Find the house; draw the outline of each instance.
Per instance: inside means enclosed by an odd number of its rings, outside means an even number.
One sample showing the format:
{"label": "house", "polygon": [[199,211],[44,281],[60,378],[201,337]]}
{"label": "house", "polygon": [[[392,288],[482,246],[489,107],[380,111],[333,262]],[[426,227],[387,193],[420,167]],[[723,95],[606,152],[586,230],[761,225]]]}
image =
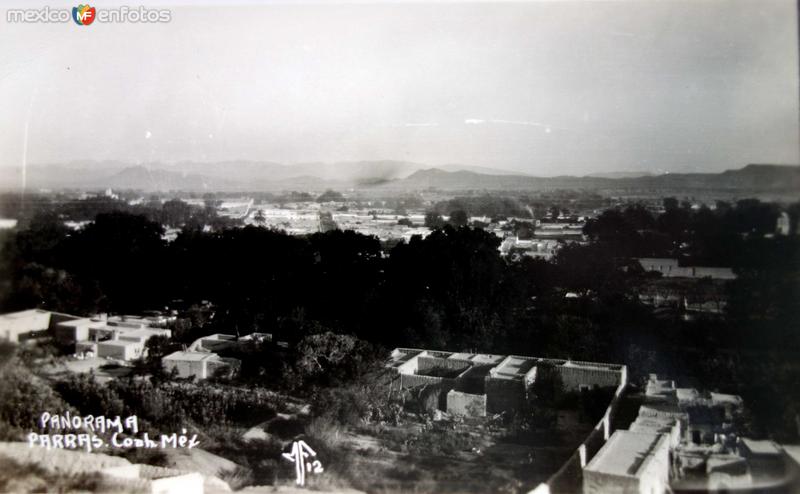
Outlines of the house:
{"label": "house", "polygon": [[238,369],[240,361],[236,359],[227,358],[223,358],[214,353],[208,352],[186,351],[177,351],[162,357],[162,363],[166,372],[172,372],[175,368],[179,377],[186,378],[194,376],[197,379],[205,379],[213,376],[222,369],[226,369],[234,371]]}
{"label": "house", "polygon": [[205,352],[220,352],[231,348],[235,348],[238,345],[236,336],[229,334],[221,334],[219,333],[199,338],[190,345],[188,349],[190,351]]}
{"label": "house", "polygon": [[142,328],[129,331],[120,331],[114,332],[111,339],[97,342],[95,346],[95,355],[101,357],[112,358],[127,361],[142,357],[146,355],[146,344],[149,339],[155,336],[171,336],[171,330],[151,328]]}
{"label": "house", "polygon": [[790,217],[787,212],[783,211],[778,217],[776,221],[776,233],[779,235],[789,235],[791,232],[791,221]]}
{"label": "house", "polygon": [[100,316],[89,318],[82,318],[58,323],[54,330],[56,340],[65,345],[74,345],[76,354],[111,358],[128,361],[144,356],[147,341],[151,338],[157,336],[171,337],[171,331],[163,328],[152,328],[148,326],[146,320],[127,317],[114,317],[108,318]]}
{"label": "house", "polygon": [[747,438],[740,438],[738,448],[739,454],[746,459],[750,469],[751,474],[756,482],[760,481],[765,482],[773,481],[784,476],[784,471],[787,465],[783,448],[774,442],[769,440],[758,440]]}
{"label": "house", "polygon": [[628,493],[657,494],[664,493],[669,485],[670,462],[669,457],[669,437],[664,434],[643,433],[624,430],[617,430],[587,465],[583,471],[583,494],[610,493],[630,494]]}
{"label": "house", "polygon": [[0,315],[0,340],[9,341],[15,343],[20,343],[30,339],[33,339],[51,335],[53,329],[56,324],[73,319],[78,317],[39,309],[31,309],[23,311]]}
{"label": "house", "polygon": [[639,258],[638,261],[641,267],[648,272],[659,272],[663,277],[672,278],[690,278],[695,279],[708,278],[720,280],[731,280],[736,279],[736,275],[731,268],[723,267],[680,266],[678,259],[666,258]]}
{"label": "house", "polygon": [[92,340],[97,341],[97,335],[107,327],[106,321],[98,315],[90,318],[80,318],[69,321],[65,321],[58,323],[54,329],[54,336],[56,340],[63,345],[74,345],[80,342]]}

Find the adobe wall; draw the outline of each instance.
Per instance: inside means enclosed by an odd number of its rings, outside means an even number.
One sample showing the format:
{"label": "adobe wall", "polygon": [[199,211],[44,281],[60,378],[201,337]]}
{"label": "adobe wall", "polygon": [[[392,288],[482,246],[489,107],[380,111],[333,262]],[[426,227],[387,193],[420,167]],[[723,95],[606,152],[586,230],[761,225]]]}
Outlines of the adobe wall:
{"label": "adobe wall", "polygon": [[587,437],[583,444],[585,447],[587,464],[590,458],[593,458],[604,445],[606,441],[603,428],[594,428]]}
{"label": "adobe wall", "polygon": [[664,492],[669,483],[669,473],[670,469],[669,454],[669,437],[663,434],[657,442],[650,456],[644,460],[637,473],[640,483],[639,488],[640,492]]}
{"label": "adobe wall", "polygon": [[640,492],[638,479],[631,477],[626,477],[585,470],[583,472],[583,494],[598,494],[617,493],[621,494],[628,493],[636,493]]}
{"label": "adobe wall", "polygon": [[620,383],[621,375],[620,371],[610,369],[588,368],[559,365],[552,368],[557,371],[561,378],[565,390],[570,391],[579,390],[581,385],[587,386],[609,387],[616,388]]}
{"label": "adobe wall", "polygon": [[479,417],[484,417],[486,414],[486,395],[470,394],[464,393],[454,390],[450,390],[447,394],[447,404],[446,411],[451,414],[464,416]]}
{"label": "adobe wall", "polygon": [[424,374],[432,369],[437,368],[446,369],[453,372],[455,374],[459,374],[471,367],[471,363],[463,360],[442,358],[423,356],[417,357],[417,374]]}
{"label": "adobe wall", "polygon": [[485,388],[485,381],[489,371],[495,366],[490,364],[483,364],[481,365],[475,365],[458,377],[455,388],[457,391],[465,393],[482,395],[486,393]]}
{"label": "adobe wall", "polygon": [[162,358],[162,364],[167,373],[170,373],[173,368],[177,369],[178,376],[184,378],[194,375],[198,379],[204,379],[207,377],[205,361],[178,360]]}
{"label": "adobe wall", "polygon": [[235,374],[240,370],[241,363],[238,359],[226,358],[221,358],[218,360],[211,359],[206,362],[206,372],[208,377],[212,377],[219,369],[225,369]]}
{"label": "adobe wall", "polygon": [[[586,441],[580,445],[576,451],[558,471],[535,490],[545,493],[574,493],[580,491],[583,483],[583,493],[625,492],[638,492],[639,485],[637,481],[631,482],[615,476],[609,476],[595,472],[588,472],[583,469],[607,440],[613,432],[613,418],[616,413],[620,399],[627,386],[627,368],[622,366],[618,372],[619,376],[619,382],[613,398],[604,415],[587,437]],[[585,473],[590,475],[589,481],[584,478]]]}
{"label": "adobe wall", "polygon": [[399,374],[399,389],[408,389],[426,386],[437,386],[439,390],[437,407],[442,411],[446,411],[447,407],[447,396],[448,392],[454,389],[458,380],[454,379],[429,376],[417,375]]}
{"label": "adobe wall", "polygon": [[487,400],[487,411],[490,413],[500,413],[504,411],[509,412],[522,409],[525,403],[526,391],[524,384],[521,380],[501,379],[486,376],[484,387]]}
{"label": "adobe wall", "polygon": [[444,379],[440,377],[437,377],[420,375],[400,374],[400,386],[402,389],[411,388],[428,385],[436,385],[441,384]]}
{"label": "adobe wall", "polygon": [[80,318],[78,316],[74,316],[66,314],[58,313],[50,313],[49,329],[52,330],[57,327],[58,324],[62,322],[75,320]]}
{"label": "adobe wall", "polygon": [[582,473],[582,467],[579,453],[576,450],[554,475],[550,477],[544,485],[548,486],[548,492],[555,494],[567,493],[574,494],[581,491]]}

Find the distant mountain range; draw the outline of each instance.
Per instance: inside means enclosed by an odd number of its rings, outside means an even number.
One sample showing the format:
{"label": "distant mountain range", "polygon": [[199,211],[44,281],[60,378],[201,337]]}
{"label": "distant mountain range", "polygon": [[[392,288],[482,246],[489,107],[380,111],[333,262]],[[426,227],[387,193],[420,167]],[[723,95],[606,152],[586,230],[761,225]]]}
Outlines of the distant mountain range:
{"label": "distant mountain range", "polygon": [[[303,163],[288,165],[270,162],[235,161],[212,163],[183,162],[172,164],[153,163],[136,165],[113,161],[97,162],[74,162],[56,165],[31,165],[27,167],[25,180],[27,189],[133,189],[147,192],[176,190],[187,191],[207,191],[312,190],[352,188],[382,190],[421,190],[434,188],[446,191],[486,190],[536,190],[577,189],[603,191],[632,191],[655,192],[669,190],[713,190],[735,192],[800,192],[800,167],[779,165],[749,165],[741,169],[715,173],[677,173],[653,174],[645,172],[620,172],[598,173],[580,177],[572,176],[538,177],[505,170],[454,164],[433,169],[418,163],[386,160],[330,163]],[[0,188],[16,189],[22,186],[22,170],[0,167]]]}
{"label": "distant mountain range", "polygon": [[540,190],[573,189],[616,191],[650,191],[703,190],[755,192],[791,192],[800,193],[800,166],[764,165],[753,164],[737,170],[730,170],[720,173],[690,173],[651,175],[617,178],[609,178],[601,176],[591,176],[577,177],[572,176],[540,177],[517,175],[485,175],[467,171],[449,172],[438,169],[430,169],[417,171],[402,181],[394,182],[386,186],[413,189],[435,188],[445,190]]}
{"label": "distant mountain range", "polygon": [[617,171],[615,172],[604,172],[594,173],[586,175],[587,177],[606,178],[611,178],[615,179],[624,178],[634,178],[646,176],[652,176],[656,174],[644,171]]}

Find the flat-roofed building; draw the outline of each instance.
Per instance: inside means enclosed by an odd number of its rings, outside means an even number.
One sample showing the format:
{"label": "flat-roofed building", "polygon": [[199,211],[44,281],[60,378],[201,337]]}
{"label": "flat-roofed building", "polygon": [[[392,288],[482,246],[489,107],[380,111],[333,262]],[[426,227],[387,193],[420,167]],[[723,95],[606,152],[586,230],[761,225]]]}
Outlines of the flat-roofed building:
{"label": "flat-roofed building", "polygon": [[665,434],[642,433],[623,430],[617,430],[583,470],[583,494],[618,494],[660,494],[665,492],[669,485],[669,439]]}
{"label": "flat-roofed building", "polygon": [[50,313],[39,309],[33,309],[24,311],[6,314],[0,316],[0,338],[16,343],[40,333],[47,331],[50,325]]}
{"label": "flat-roofed building", "polygon": [[89,352],[98,356],[126,360],[130,360],[144,356],[147,341],[151,338],[157,336],[171,337],[170,329],[148,327],[140,320],[136,319],[106,318],[102,316],[96,316],[91,318],[82,318],[58,323],[53,330],[56,338],[62,345],[75,345],[75,352],[85,354]]}
{"label": "flat-roofed building", "polygon": [[695,279],[704,278],[708,278],[722,280],[731,280],[736,279],[736,275],[731,268],[725,267],[683,266],[679,266],[679,259],[669,258],[639,258],[638,262],[645,271],[653,271],[661,273],[662,277],[675,278],[691,278]]}
{"label": "flat-roofed building", "polygon": [[537,358],[516,356],[511,355],[502,360],[498,365],[490,369],[485,380],[485,387],[487,399],[487,410],[492,413],[499,413],[505,411],[519,410],[523,408],[527,397],[528,388],[532,385],[536,377],[537,369]]}
{"label": "flat-roofed building", "polygon": [[646,385],[645,392],[645,402],[650,403],[677,403],[677,392],[674,380],[659,379],[657,375],[651,374]]}
{"label": "flat-roofed building", "polygon": [[99,357],[109,358],[119,360],[127,361],[142,357],[145,352],[144,342],[140,341],[133,341],[118,339],[101,341],[96,344],[96,355]]}
{"label": "flat-roofed building", "polygon": [[205,379],[212,376],[218,369],[227,368],[235,370],[238,366],[240,362],[236,359],[228,358],[223,358],[214,353],[206,352],[182,351],[177,351],[162,357],[162,364],[167,372],[171,372],[175,368],[179,377],[186,378],[194,376],[197,379]]}
{"label": "flat-roofed building", "polygon": [[677,418],[654,417],[647,417],[639,416],[629,427],[629,431],[636,432],[658,434],[665,434],[669,436],[670,440],[670,447],[678,447],[682,438],[682,428],[681,423]]}
{"label": "flat-roofed building", "polygon": [[51,335],[53,327],[60,322],[78,318],[78,317],[39,309],[31,309],[27,310],[0,315],[0,339],[16,343],[23,342],[27,340]]}

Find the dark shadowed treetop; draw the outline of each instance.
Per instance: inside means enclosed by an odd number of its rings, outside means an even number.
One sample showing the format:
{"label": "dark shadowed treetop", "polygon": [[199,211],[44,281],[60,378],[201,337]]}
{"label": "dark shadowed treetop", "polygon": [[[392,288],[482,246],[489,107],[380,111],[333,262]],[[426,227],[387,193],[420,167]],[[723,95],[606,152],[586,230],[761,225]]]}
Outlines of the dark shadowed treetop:
{"label": "dark shadowed treetop", "polygon": [[324,193],[317,197],[316,202],[344,202],[345,200],[344,196],[339,192],[333,190],[328,189]]}

